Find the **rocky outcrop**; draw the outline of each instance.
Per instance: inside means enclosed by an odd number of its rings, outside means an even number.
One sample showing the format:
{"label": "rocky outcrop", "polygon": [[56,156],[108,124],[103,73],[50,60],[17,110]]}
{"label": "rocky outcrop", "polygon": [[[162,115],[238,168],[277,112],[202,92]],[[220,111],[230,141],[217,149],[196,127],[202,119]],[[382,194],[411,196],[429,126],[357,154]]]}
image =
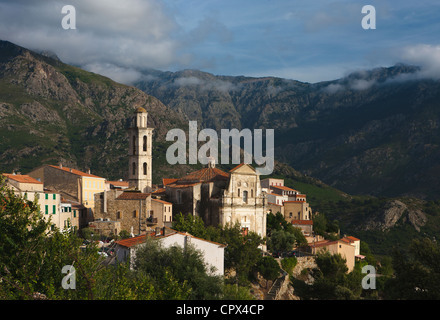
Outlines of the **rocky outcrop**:
{"label": "rocky outcrop", "polygon": [[412,225],[417,231],[420,231],[420,227],[424,226],[427,222],[427,218],[424,212],[419,209],[415,209],[411,208],[401,201],[397,200],[390,200],[385,204],[384,208],[375,215],[371,217],[363,224],[362,229],[367,230],[377,230],[386,231],[392,228],[399,223],[408,223]]}

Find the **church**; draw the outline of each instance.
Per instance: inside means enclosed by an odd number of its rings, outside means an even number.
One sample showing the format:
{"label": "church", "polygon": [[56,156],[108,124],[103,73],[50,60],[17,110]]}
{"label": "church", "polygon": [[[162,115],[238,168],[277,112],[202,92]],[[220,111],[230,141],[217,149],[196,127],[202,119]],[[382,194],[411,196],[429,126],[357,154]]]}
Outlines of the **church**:
{"label": "church", "polygon": [[259,175],[253,167],[247,164],[240,164],[228,172],[225,172],[215,167],[215,161],[210,161],[207,167],[193,172],[179,179],[174,179],[169,183],[164,186],[167,200],[173,203],[173,215],[182,214],[189,214],[201,217],[205,225],[222,226],[229,224],[239,223],[244,235],[250,231],[254,232],[262,237],[266,237],[266,211],[265,196],[261,189]]}

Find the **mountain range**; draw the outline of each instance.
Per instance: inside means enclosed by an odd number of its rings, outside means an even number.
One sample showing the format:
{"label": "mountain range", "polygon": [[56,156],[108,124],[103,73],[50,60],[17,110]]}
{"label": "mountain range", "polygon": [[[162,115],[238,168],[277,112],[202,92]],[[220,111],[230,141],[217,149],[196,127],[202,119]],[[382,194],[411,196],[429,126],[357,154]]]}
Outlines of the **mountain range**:
{"label": "mountain range", "polygon": [[171,109],[182,113],[190,120],[197,120],[200,126],[219,130],[223,128],[270,128],[275,130],[275,159],[288,165],[305,174],[318,178],[327,184],[351,194],[364,194],[389,197],[406,195],[429,199],[436,199],[440,191],[440,81],[419,78],[420,70],[417,66],[396,65],[392,67],[355,72],[341,79],[311,84],[292,80],[271,77],[261,78],[218,76],[195,70],[187,70],[176,72],[162,72],[155,70],[143,70],[143,79],[133,84],[138,88],[156,97]]}

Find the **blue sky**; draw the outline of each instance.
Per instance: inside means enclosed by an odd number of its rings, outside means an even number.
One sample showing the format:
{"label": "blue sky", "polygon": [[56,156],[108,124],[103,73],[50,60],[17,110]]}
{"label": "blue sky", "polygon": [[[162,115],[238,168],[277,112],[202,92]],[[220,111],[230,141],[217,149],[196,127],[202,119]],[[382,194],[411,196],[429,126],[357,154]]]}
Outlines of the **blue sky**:
{"label": "blue sky", "polygon": [[[88,70],[104,74],[120,82],[129,83],[140,77],[139,68],[152,68],[163,70],[197,69],[221,75],[274,76],[310,82],[337,79],[352,71],[392,65],[398,62],[421,64],[429,75],[440,74],[440,0],[400,1],[382,0],[378,1],[366,0],[335,1],[327,0],[300,1],[284,0],[221,0],[124,0],[65,0],[26,0],[10,1],[0,0],[0,39],[7,40],[29,48],[54,51],[64,62],[78,65]],[[64,30],[61,26],[61,8],[68,3],[76,8],[76,30]],[[376,30],[365,30],[360,26],[364,15],[360,12],[364,5],[373,5],[376,10]]]}

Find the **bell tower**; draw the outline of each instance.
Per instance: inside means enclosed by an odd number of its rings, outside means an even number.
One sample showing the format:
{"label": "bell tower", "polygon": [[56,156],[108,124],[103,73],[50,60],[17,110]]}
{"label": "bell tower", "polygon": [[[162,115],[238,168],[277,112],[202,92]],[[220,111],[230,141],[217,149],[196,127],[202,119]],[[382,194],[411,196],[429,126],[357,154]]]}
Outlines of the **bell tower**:
{"label": "bell tower", "polygon": [[152,186],[152,136],[153,128],[147,128],[147,121],[148,113],[143,107],[138,107],[135,112],[128,130],[129,144],[129,162],[128,179],[130,187],[134,187],[143,192],[151,192]]}

